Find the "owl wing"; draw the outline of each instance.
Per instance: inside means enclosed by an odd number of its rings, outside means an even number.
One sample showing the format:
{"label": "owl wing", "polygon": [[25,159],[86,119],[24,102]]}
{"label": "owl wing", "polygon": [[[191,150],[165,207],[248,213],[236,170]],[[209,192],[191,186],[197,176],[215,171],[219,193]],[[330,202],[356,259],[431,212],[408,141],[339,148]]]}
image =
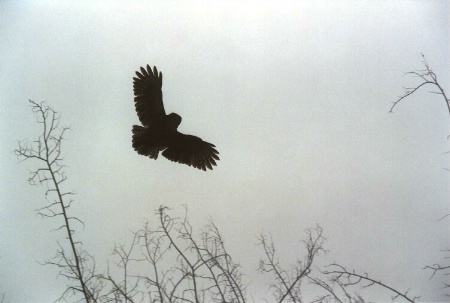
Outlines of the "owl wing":
{"label": "owl wing", "polygon": [[211,171],[216,164],[215,160],[219,160],[219,152],[215,149],[215,145],[204,141],[196,136],[181,134],[183,133],[176,132],[171,139],[171,144],[161,153],[164,157],[172,161],[188,165],[206,171],[208,167]]}
{"label": "owl wing", "polygon": [[151,122],[159,121],[164,118],[166,114],[165,112],[162,95],[162,73],[158,71],[156,67],[151,68],[148,64],[146,68],[140,67],[140,72],[136,71],[137,77],[133,77],[133,84],[135,99],[134,97],[136,111],[139,119],[144,126],[150,126]]}

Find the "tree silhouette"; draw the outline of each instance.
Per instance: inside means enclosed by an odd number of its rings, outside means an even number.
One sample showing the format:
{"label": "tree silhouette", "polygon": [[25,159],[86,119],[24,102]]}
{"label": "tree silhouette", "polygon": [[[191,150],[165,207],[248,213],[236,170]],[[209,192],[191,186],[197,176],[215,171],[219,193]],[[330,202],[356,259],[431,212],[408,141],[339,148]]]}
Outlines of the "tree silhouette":
{"label": "tree silhouette", "polygon": [[412,95],[416,92],[423,87],[432,85],[431,86],[437,90],[428,92],[435,94],[441,95],[445,102],[446,107],[448,111],[450,118],[450,99],[447,97],[443,88],[437,79],[437,75],[434,73],[426,60],[424,54],[421,54],[422,58],[423,58],[422,62],[425,68],[425,69],[407,72],[404,74],[419,78],[422,82],[417,85],[412,87],[404,87],[404,93],[394,102],[389,111],[391,113],[393,113],[393,109],[401,102],[405,99]]}
{"label": "tree silhouette", "polygon": [[63,230],[67,238],[67,243],[70,248],[68,254],[62,244],[59,244],[59,248],[54,258],[50,261],[43,263],[56,266],[59,270],[61,275],[65,277],[72,283],[66,290],[60,298],[64,298],[71,293],[82,293],[86,302],[96,301],[88,288],[87,283],[93,276],[92,268],[88,264],[93,258],[85,251],[80,248],[81,242],[77,241],[74,236],[75,229],[73,227],[73,223],[77,222],[83,224],[79,218],[69,215],[68,210],[74,201],[70,198],[75,194],[71,191],[67,191],[63,190],[62,185],[67,179],[64,168],[62,153],[62,144],[65,134],[70,128],[60,126],[60,115],[50,107],[43,103],[39,103],[29,100],[33,111],[36,115],[37,123],[40,124],[42,133],[37,139],[31,142],[27,140],[19,142],[19,146],[15,153],[20,161],[31,160],[36,160],[40,164],[37,169],[30,171],[30,176],[28,180],[31,185],[44,185],[48,188],[45,193],[47,204],[36,211],[39,215],[46,218],[60,218],[62,224],[55,230]]}
{"label": "tree silhouette", "polygon": [[[47,204],[37,210],[38,214],[46,218],[60,219],[61,223],[57,230],[62,230],[68,239],[64,245],[60,243],[56,256],[51,260],[44,263],[56,266],[60,274],[70,281],[59,300],[68,301],[71,296],[76,296],[78,301],[93,302],[124,302],[135,303],[139,302],[184,303],[224,302],[243,303],[247,302],[247,287],[250,283],[248,277],[241,272],[241,267],[226,249],[224,240],[217,226],[212,222],[203,227],[199,236],[195,233],[188,216],[187,207],[183,217],[174,217],[168,207],[160,206],[155,213],[158,219],[155,226],[146,223],[142,229],[134,232],[129,245],[115,245],[106,270],[98,271],[93,256],[83,249],[82,242],[75,238],[74,224],[83,223],[81,219],[70,215],[69,210],[73,202],[71,198],[74,193],[63,189],[63,185],[67,178],[65,174],[62,153],[62,143],[68,127],[60,127],[60,115],[46,104],[29,101],[43,132],[35,141],[21,141],[15,153],[21,161],[33,159],[40,164],[38,168],[30,172],[29,183],[35,185],[46,185]],[[291,265],[283,266],[271,237],[265,234],[259,234],[257,245],[261,247],[264,254],[259,263],[259,272],[272,275],[272,283],[268,286],[272,291],[276,302],[304,302],[303,294],[307,288],[317,287],[315,302],[365,302],[364,298],[358,294],[358,290],[373,286],[378,286],[393,294],[392,300],[401,298],[414,303],[418,297],[410,297],[407,292],[402,292],[367,275],[348,270],[344,266],[334,263],[322,270],[314,263],[321,254],[325,254],[323,230],[320,226],[306,230],[306,237],[303,241],[305,252]]]}
{"label": "tree silhouette", "polygon": [[[438,81],[437,76],[432,70],[425,57],[424,54],[421,54],[422,58],[422,62],[425,68],[421,70],[411,71],[404,74],[406,75],[410,75],[421,80],[421,82],[417,85],[412,87],[408,87],[404,88],[404,93],[395,101],[391,107],[389,112],[392,113],[394,108],[402,101],[406,98],[409,97],[423,87],[432,85],[436,90],[428,92],[434,94],[441,95],[445,102],[445,104],[449,114],[450,119],[450,99],[446,95],[444,90],[442,86]],[[430,279],[434,277],[438,272],[443,274],[445,277],[450,276],[450,265],[434,264],[425,266],[424,269],[431,270],[432,273]],[[443,282],[444,288],[449,289],[450,287],[450,283],[446,282]],[[442,251],[450,255],[450,248],[448,248]],[[449,216],[449,213],[442,218],[439,221]],[[445,296],[450,297],[450,294],[446,294]],[[450,259],[447,255],[446,259]],[[450,169],[446,168],[445,169],[450,171]],[[450,134],[449,136],[446,138],[450,138]],[[449,152],[445,152],[448,154]]]}

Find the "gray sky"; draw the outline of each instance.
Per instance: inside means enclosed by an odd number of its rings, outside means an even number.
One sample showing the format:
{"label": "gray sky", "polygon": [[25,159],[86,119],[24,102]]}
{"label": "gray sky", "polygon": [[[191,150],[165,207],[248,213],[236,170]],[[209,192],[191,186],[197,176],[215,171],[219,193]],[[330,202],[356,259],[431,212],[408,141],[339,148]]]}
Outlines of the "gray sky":
{"label": "gray sky", "polygon": [[[404,72],[422,68],[420,52],[424,53],[445,90],[450,90],[449,22],[450,10],[448,1],[374,1],[228,2],[172,2],[2,1],[0,5],[0,103],[2,139],[1,147],[0,236],[0,289],[13,302],[51,302],[59,296],[65,284],[54,269],[37,264],[55,255],[56,241],[65,241],[62,233],[48,231],[59,226],[59,222],[38,218],[34,210],[44,205],[43,188],[29,187],[27,180],[31,162],[19,164],[13,152],[19,139],[34,138],[40,133],[27,100],[44,101],[62,113],[63,124],[72,126],[63,145],[69,179],[65,188],[77,192],[73,211],[85,221],[86,227],[78,233],[86,248],[95,254],[99,266],[103,266],[115,243],[126,243],[132,230],[139,229],[161,203],[180,213],[187,203],[192,221],[198,229],[211,217],[221,230],[229,248],[253,283],[249,289],[255,298],[272,298],[256,272],[260,249],[253,244],[259,231],[272,232],[282,258],[288,263],[298,256],[298,243],[305,229],[319,224],[324,228],[329,254],[323,259],[325,263],[335,261],[371,275],[427,301],[441,301],[441,277],[431,280],[422,266],[443,261],[444,254],[439,251],[449,246],[450,220],[436,221],[450,211],[449,168],[449,117],[442,98],[423,90],[399,105],[393,114],[387,114],[392,102],[403,93],[402,87],[417,84],[417,80],[402,76]],[[198,136],[217,145],[221,159],[215,169],[206,173],[161,158],[156,161],[137,155],[131,147],[131,126],[138,123],[133,103],[132,78],[138,67],[145,64],[156,65],[164,74],[163,91],[166,111],[179,113],[183,118],[179,131]],[[371,300],[390,300],[389,293],[381,292]]]}

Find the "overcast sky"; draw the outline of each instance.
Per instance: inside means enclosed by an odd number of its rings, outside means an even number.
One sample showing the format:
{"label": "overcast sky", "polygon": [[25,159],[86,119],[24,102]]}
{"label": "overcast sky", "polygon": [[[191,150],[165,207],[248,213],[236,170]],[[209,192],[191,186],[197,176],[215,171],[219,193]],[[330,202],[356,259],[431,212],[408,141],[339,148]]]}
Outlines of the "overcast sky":
{"label": "overcast sky", "polygon": [[[403,93],[402,87],[418,84],[417,79],[403,76],[404,72],[422,68],[420,52],[424,54],[445,90],[450,91],[449,1],[340,1],[212,2],[176,1],[161,2],[29,1],[0,1],[0,123],[2,136],[0,159],[1,170],[0,211],[0,289],[11,302],[53,302],[61,293],[66,283],[53,268],[37,264],[55,255],[57,241],[64,242],[64,234],[49,231],[59,226],[59,222],[39,218],[34,210],[44,205],[43,188],[29,186],[27,180],[31,162],[19,163],[13,152],[19,139],[33,139],[40,133],[27,100],[45,101],[62,114],[62,123],[72,127],[63,146],[64,160],[68,167],[66,189],[76,191],[74,210],[87,224],[77,235],[103,268],[115,243],[127,243],[131,232],[154,218],[154,210],[163,203],[181,214],[186,203],[193,224],[199,229],[211,218],[222,232],[230,251],[253,283],[249,289],[254,298],[272,298],[256,272],[261,248],[253,246],[260,231],[271,232],[286,263],[292,262],[299,256],[297,247],[305,229],[319,224],[323,227],[329,253],[322,261],[334,261],[372,276],[413,295],[422,295],[422,301],[442,301],[442,276],[429,281],[430,273],[422,269],[425,265],[444,261],[442,250],[449,246],[450,220],[436,221],[450,211],[450,163],[449,148],[450,120],[443,99],[424,90],[398,105],[392,115],[388,113],[392,102]],[[156,65],[164,74],[163,92],[166,112],[175,112],[182,116],[181,132],[196,135],[217,146],[221,160],[213,171],[204,172],[160,158],[156,161],[138,155],[131,147],[131,125],[140,123],[134,110],[132,79],[135,70],[145,64]],[[371,300],[390,300],[390,294],[382,291]]]}

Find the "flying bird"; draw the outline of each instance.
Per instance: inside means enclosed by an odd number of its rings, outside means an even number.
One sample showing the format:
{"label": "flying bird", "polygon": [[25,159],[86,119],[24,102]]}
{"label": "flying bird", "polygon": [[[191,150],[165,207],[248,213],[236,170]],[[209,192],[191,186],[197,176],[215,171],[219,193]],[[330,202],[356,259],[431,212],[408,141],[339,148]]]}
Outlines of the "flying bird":
{"label": "flying bird", "polygon": [[161,150],[162,155],[169,160],[197,168],[203,170],[212,169],[216,164],[216,160],[219,160],[219,152],[215,149],[215,145],[205,141],[198,137],[181,133],[177,129],[180,124],[182,119],[178,114],[174,113],[166,114],[164,107],[162,95],[162,73],[158,71],[156,67],[151,68],[148,64],[146,68],[141,67],[136,73],[137,77],[133,77],[134,99],[136,111],[139,119],[143,126],[133,125],[132,130],[132,145],[138,154],[146,156],[156,160]]}

